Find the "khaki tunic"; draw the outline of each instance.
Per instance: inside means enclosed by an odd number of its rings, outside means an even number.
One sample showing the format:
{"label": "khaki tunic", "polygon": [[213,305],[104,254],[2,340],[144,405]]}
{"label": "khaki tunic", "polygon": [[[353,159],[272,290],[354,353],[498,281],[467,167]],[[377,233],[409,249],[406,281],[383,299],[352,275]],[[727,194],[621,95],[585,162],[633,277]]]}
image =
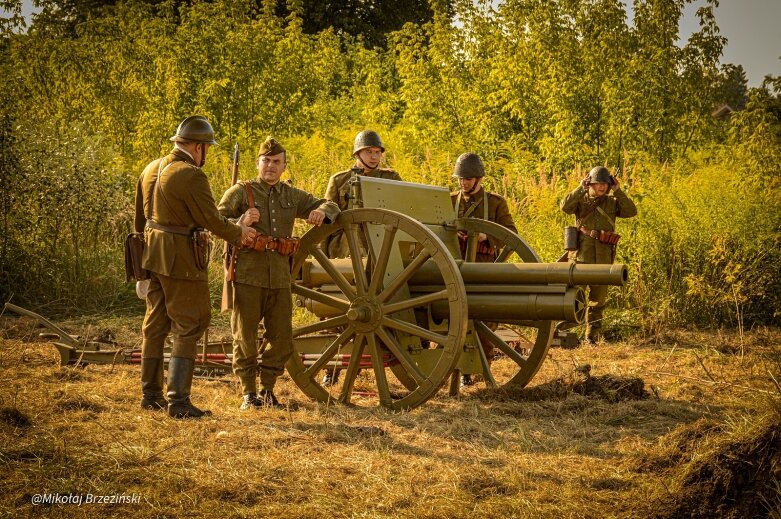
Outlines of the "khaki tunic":
{"label": "khaki tunic", "polygon": [[[352,175],[351,170],[347,170],[335,174],[330,177],[325,194],[326,199],[337,204],[340,210],[344,210],[348,209],[349,202],[348,197],[350,189],[349,181]],[[349,256],[349,247],[346,239],[340,230],[330,236],[324,244],[323,249],[329,258],[343,258]],[[360,173],[370,177],[402,181],[401,177],[395,170],[382,168],[378,168],[368,173]]]}
{"label": "khaki tunic", "polygon": [[[231,325],[234,341],[233,370],[241,381],[244,394],[256,393],[258,324],[262,318],[266,330],[264,336],[270,346],[264,351],[260,364],[260,377],[262,386],[272,390],[276,380],[284,371],[284,366],[293,351],[292,334],[292,307],[290,258],[273,251],[259,251],[252,249],[239,249],[236,261],[236,276],[234,284],[234,307],[231,318]],[[284,182],[279,182],[273,186],[257,179],[249,182],[255,205],[260,213],[260,220],[252,226],[259,233],[275,237],[292,237],[295,218],[306,219],[312,210],[321,209],[326,215],[326,223],[335,220],[339,212],[337,205],[324,199],[319,199]],[[237,184],[227,190],[218,206],[221,215],[236,220],[250,207],[244,184]]]}
{"label": "khaki tunic", "polygon": [[146,301],[147,307],[142,332],[143,336],[142,355],[147,358],[162,358],[165,338],[170,331],[173,335],[173,357],[195,358],[196,343],[208,326],[211,317],[207,272],[198,270],[189,236],[171,233],[145,227],[148,218],[162,225],[189,228],[204,228],[231,242],[238,242],[241,238],[241,228],[218,214],[206,176],[201,169],[195,166],[191,156],[175,148],[170,154],[149,164],[139,178],[136,192],[134,226],[137,232],[145,231],[146,245],[143,258],[143,267],[150,271],[150,289]]}
{"label": "khaki tunic", "polygon": [[[615,231],[615,224],[616,218],[627,218],[634,217],[637,213],[637,208],[630,198],[619,188],[603,196],[597,201],[588,194],[589,189],[579,186],[562,200],[560,206],[565,213],[575,215],[577,220],[585,213],[590,212],[582,221],[576,221],[576,225],[592,230],[604,230]],[[605,244],[592,237],[579,233],[578,238],[578,250],[570,253],[570,261],[589,264],[612,264],[614,260],[614,245]],[[589,307],[586,314],[587,334],[589,338],[596,338],[594,330],[601,328],[604,308],[607,304],[608,287],[603,285],[589,286]],[[595,202],[602,211],[595,208],[590,211]]]}

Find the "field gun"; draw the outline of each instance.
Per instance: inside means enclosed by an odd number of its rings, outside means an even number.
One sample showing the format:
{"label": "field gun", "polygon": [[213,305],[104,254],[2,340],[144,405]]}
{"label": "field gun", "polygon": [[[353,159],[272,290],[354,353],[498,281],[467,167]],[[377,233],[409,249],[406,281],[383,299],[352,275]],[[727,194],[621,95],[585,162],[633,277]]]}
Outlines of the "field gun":
{"label": "field gun", "polygon": [[[429,399],[450,379],[450,394],[458,394],[460,374],[480,374],[490,388],[508,385],[526,386],[539,369],[552,342],[556,321],[582,322],[587,304],[581,285],[623,285],[628,278],[625,265],[588,265],[569,263],[544,263],[521,237],[494,222],[471,218],[455,218],[447,188],[354,175],[351,181],[350,208],[340,214],[336,222],[309,230],[301,239],[301,248],[293,259],[294,295],[307,323],[294,326],[294,354],[286,367],[293,380],[309,396],[321,402],[332,400],[363,406],[382,406],[395,410],[412,409]],[[479,233],[495,238],[501,245],[494,263],[475,263]],[[346,239],[350,253],[349,258],[328,258],[323,245],[340,234]],[[517,332],[524,347],[512,347],[496,330],[497,323]],[[344,371],[339,385],[326,387],[319,381],[323,369]],[[481,337],[501,352],[501,358],[491,363],[480,345]],[[464,260],[457,235],[467,235]]]}

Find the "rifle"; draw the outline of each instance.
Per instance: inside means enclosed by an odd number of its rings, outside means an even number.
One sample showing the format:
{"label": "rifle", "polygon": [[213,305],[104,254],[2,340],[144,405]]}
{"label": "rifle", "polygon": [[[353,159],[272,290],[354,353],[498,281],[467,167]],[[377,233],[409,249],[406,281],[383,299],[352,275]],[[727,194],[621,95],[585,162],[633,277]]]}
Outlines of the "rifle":
{"label": "rifle", "polygon": [[[223,257],[224,259],[224,281],[222,293],[221,312],[225,312],[233,309],[233,282],[235,278],[235,264],[237,252],[237,247],[233,246],[226,241],[224,245]],[[236,143],[234,149],[231,187],[238,183],[240,151],[239,144]]]}

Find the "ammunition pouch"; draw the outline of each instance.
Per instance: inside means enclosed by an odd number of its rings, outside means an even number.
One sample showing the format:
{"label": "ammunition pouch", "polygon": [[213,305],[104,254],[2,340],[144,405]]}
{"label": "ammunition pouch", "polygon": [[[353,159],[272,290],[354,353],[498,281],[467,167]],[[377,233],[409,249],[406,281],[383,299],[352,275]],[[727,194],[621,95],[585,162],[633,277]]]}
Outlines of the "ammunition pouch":
{"label": "ammunition pouch", "polygon": [[611,231],[603,230],[590,230],[584,227],[580,227],[580,233],[590,237],[597,240],[602,243],[612,245],[616,245],[621,237],[619,234]]}
{"label": "ammunition pouch", "polygon": [[242,242],[242,247],[249,248],[259,251],[275,251],[279,254],[287,256],[291,256],[295,254],[300,247],[300,239],[296,237],[291,237],[287,238],[283,237],[276,238],[261,234],[255,234],[254,237],[246,239]]}
{"label": "ammunition pouch", "polygon": [[149,274],[147,270],[142,267],[142,260],[145,247],[145,239],[143,233],[134,232],[127,235],[124,246],[126,277],[126,282],[137,281],[141,281],[149,278]]}
{"label": "ammunition pouch", "polygon": [[192,232],[191,237],[196,267],[201,271],[205,271],[207,269],[211,255],[212,242],[208,231],[201,229],[197,229]]}

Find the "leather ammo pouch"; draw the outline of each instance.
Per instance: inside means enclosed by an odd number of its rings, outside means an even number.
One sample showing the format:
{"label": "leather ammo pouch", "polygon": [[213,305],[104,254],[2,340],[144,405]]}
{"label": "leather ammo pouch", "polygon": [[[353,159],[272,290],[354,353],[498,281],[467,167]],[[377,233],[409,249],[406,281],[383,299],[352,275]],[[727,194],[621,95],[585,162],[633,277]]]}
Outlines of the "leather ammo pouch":
{"label": "leather ammo pouch", "polygon": [[291,256],[295,254],[300,247],[300,239],[296,237],[286,238],[282,237],[276,238],[269,236],[260,234],[256,234],[254,239],[250,241],[241,243],[243,246],[260,251],[275,251],[282,255]]}
{"label": "leather ammo pouch", "polygon": [[207,270],[211,255],[211,248],[212,242],[208,231],[201,229],[194,229],[191,235],[192,244],[196,267],[201,271]]}
{"label": "leather ammo pouch", "polygon": [[126,277],[126,281],[141,281],[149,278],[148,271],[142,267],[142,259],[145,246],[145,241],[143,233],[132,232],[127,235],[124,246]]}
{"label": "leather ammo pouch", "polygon": [[613,245],[617,244],[621,236],[617,233],[610,231],[600,230],[597,239],[602,243]]}

